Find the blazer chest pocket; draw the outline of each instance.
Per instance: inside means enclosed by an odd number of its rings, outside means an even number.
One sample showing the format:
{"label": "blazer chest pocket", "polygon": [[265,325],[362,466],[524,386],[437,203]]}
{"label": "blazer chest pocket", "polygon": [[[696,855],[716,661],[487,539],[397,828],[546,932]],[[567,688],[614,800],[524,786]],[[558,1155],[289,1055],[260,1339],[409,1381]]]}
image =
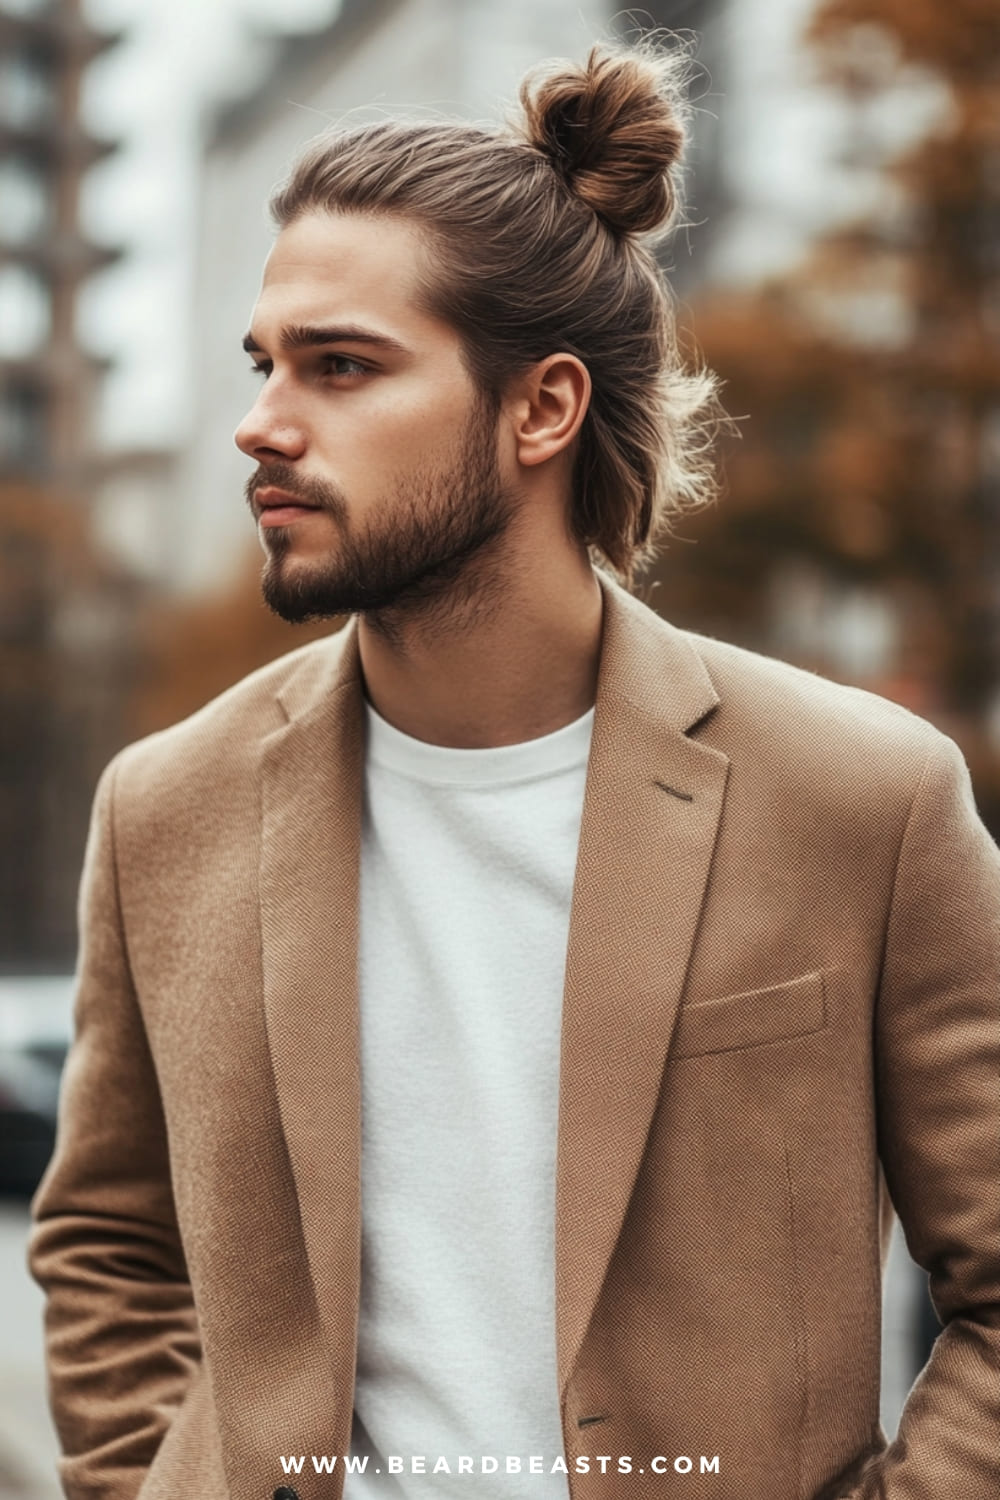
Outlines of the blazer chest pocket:
{"label": "blazer chest pocket", "polygon": [[823,973],[817,970],[778,984],[681,1007],[668,1056],[672,1060],[748,1048],[805,1035],[822,1029],[826,1022],[826,1002]]}

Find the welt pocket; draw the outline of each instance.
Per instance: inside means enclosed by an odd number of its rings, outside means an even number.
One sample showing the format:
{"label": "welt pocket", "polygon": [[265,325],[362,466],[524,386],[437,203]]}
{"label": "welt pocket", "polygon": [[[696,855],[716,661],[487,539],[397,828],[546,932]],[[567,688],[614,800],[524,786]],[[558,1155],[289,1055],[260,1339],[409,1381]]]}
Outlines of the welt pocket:
{"label": "welt pocket", "polygon": [[707,1001],[700,1001],[681,1007],[668,1057],[676,1059],[741,1049],[792,1038],[820,1030],[827,1022],[823,972],[814,971],[784,982]]}

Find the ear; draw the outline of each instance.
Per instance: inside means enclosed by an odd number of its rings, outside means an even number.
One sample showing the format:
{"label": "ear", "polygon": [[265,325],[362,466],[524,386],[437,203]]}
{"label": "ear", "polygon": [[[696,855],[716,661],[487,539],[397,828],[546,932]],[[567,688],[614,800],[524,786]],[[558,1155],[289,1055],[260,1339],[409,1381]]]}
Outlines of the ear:
{"label": "ear", "polygon": [[518,460],[526,468],[539,465],[567,449],[577,434],[588,409],[591,393],[591,380],[585,365],[574,355],[558,353],[547,357],[516,378],[508,394],[507,409]]}

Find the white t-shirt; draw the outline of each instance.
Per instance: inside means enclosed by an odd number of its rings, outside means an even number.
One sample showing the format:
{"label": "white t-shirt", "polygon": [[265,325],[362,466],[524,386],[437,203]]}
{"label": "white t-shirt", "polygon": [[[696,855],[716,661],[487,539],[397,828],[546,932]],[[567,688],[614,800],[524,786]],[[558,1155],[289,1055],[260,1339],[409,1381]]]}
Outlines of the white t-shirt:
{"label": "white t-shirt", "polygon": [[[567,935],[593,711],[555,733],[518,745],[472,750],[446,748],[411,739],[368,707],[361,864],[360,1009],[362,1088],[362,1281],[352,1454],[369,1456],[367,1473],[346,1478],[347,1500],[454,1495],[567,1500],[567,1477],[550,1466],[563,1455],[556,1372],[554,1304],[554,1211],[560,1031]],[[389,1478],[390,1455],[402,1460],[405,1472]],[[473,1474],[457,1472],[460,1456],[473,1459]],[[509,1456],[521,1460],[522,1473],[506,1473]],[[543,1459],[543,1474],[529,1473],[529,1458]],[[482,1459],[497,1459],[497,1473],[482,1472]],[[410,1472],[422,1456],[426,1473]]]}

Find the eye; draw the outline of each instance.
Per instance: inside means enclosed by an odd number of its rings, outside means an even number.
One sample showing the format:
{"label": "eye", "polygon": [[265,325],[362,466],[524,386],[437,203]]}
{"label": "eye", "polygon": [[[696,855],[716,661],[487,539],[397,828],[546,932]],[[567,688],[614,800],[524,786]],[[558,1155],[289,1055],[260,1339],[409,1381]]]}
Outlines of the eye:
{"label": "eye", "polygon": [[[355,358],[341,354],[328,354],[320,357],[319,367],[322,374],[344,379],[354,380],[369,374],[369,367]],[[252,363],[249,368],[252,373],[267,378],[273,372],[273,361],[261,359]]]}
{"label": "eye", "polygon": [[368,367],[352,357],[338,354],[332,354],[324,357],[323,362],[328,374],[336,376],[355,378],[368,374]]}

